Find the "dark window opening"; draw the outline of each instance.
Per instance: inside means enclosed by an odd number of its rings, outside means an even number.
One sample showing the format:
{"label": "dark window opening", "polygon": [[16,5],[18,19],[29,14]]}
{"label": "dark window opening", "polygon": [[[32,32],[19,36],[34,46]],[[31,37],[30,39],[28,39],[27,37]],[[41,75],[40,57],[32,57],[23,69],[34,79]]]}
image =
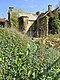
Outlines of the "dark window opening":
{"label": "dark window opening", "polygon": [[4,22],[0,22],[0,27],[4,27],[5,23]]}
{"label": "dark window opening", "polygon": [[19,24],[19,30],[22,31],[23,31],[23,18],[21,17],[18,18]]}
{"label": "dark window opening", "polygon": [[54,34],[58,33],[58,31],[57,27],[54,22],[54,19],[53,18],[49,18],[48,27],[49,27],[48,30],[49,35],[50,34]]}
{"label": "dark window opening", "polygon": [[8,19],[10,22],[10,13],[8,13]]}

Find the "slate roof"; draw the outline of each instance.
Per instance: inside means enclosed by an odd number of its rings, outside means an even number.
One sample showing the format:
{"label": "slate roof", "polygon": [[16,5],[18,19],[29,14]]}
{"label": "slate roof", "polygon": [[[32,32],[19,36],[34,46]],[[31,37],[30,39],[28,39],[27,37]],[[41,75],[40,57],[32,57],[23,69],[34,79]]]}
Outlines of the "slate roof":
{"label": "slate roof", "polygon": [[17,12],[18,16],[20,17],[24,16],[23,17],[27,16],[29,19],[30,20],[36,21],[34,20],[36,20],[38,16],[36,14],[30,13],[21,12]]}
{"label": "slate roof", "polygon": [[[38,16],[37,20],[39,18],[40,19],[44,17],[50,13],[49,11],[44,12],[46,13],[42,13]],[[57,10],[59,10],[60,11],[59,7],[55,8],[52,12],[51,10],[52,13]]]}
{"label": "slate roof", "polygon": [[38,16],[37,20],[39,18],[40,19],[46,16],[49,12],[49,11],[44,12],[46,13],[42,13]]}

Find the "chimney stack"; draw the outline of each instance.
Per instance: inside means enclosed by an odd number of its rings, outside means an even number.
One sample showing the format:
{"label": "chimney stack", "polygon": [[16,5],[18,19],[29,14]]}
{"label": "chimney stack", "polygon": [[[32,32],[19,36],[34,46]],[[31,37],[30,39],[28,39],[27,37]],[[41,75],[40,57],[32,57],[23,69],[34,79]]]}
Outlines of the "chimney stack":
{"label": "chimney stack", "polygon": [[37,10],[36,15],[38,15],[39,17],[40,13],[39,10],[38,12]]}
{"label": "chimney stack", "polygon": [[52,11],[52,5],[48,5],[48,11]]}
{"label": "chimney stack", "polygon": [[14,10],[14,7],[9,7],[10,12],[11,11]]}

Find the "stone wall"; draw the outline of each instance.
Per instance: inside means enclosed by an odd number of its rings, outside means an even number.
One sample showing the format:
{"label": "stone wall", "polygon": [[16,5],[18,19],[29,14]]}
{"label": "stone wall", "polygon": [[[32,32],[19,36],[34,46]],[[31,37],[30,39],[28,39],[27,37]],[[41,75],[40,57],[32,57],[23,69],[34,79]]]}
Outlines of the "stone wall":
{"label": "stone wall", "polygon": [[[41,15],[39,14],[40,15],[35,18],[33,17],[36,16],[34,13],[34,16],[32,14],[28,14],[27,12],[27,14],[23,12],[16,12],[12,9],[9,11],[8,18],[11,23],[11,27],[14,27],[20,31],[24,32],[22,33],[26,33],[29,35],[27,36],[36,37],[44,37],[48,36],[49,32],[49,26],[50,28],[49,24],[49,20],[51,17],[55,19],[54,20],[59,18],[58,11],[58,9],[56,9],[52,11],[51,9],[51,5],[49,5],[48,10],[49,11],[47,11]],[[20,21],[19,20],[20,17],[22,20],[22,22]],[[27,17],[27,15],[28,15],[28,16]],[[30,16],[31,16],[31,17],[30,18]],[[50,24],[51,24],[51,23],[50,22]]]}
{"label": "stone wall", "polygon": [[40,25],[38,25],[39,31],[39,37],[45,37],[46,36],[48,31],[47,30],[48,25],[47,22],[48,24],[46,17],[43,17],[43,18],[39,20],[38,24]]}

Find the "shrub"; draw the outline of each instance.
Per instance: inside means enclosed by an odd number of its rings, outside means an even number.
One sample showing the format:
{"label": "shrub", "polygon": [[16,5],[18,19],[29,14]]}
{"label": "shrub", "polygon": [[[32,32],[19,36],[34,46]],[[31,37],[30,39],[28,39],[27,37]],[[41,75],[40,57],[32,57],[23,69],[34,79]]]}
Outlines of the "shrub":
{"label": "shrub", "polygon": [[0,29],[0,80],[45,80],[43,79],[48,80],[53,80],[57,78],[58,77],[59,79],[59,75],[56,74],[59,74],[60,70],[60,60],[59,55],[60,57],[60,52],[52,48],[49,48],[48,46],[41,44],[40,44],[36,41],[33,40],[33,41],[29,39],[28,38],[23,36],[23,35],[19,33],[15,30],[7,29],[2,29],[4,28]]}

